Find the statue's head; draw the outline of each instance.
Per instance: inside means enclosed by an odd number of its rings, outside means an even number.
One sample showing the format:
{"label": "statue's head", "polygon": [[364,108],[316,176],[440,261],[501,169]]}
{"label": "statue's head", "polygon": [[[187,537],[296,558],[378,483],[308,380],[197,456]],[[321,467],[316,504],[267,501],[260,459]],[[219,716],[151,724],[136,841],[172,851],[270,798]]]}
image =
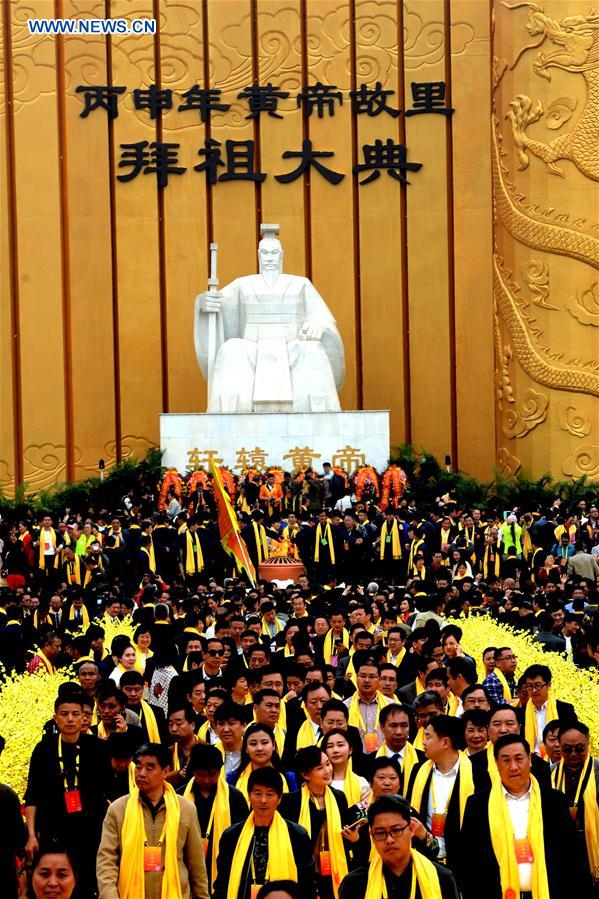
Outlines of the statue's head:
{"label": "statue's head", "polygon": [[282,272],[283,264],[283,250],[280,241],[274,237],[265,237],[260,241],[258,249],[259,271],[262,274],[269,272],[275,272],[279,274]]}

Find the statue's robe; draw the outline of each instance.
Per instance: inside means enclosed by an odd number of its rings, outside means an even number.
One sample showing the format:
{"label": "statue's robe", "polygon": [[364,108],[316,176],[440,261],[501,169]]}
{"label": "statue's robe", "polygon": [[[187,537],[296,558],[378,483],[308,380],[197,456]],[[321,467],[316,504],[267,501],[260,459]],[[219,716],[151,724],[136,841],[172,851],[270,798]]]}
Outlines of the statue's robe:
{"label": "statue's robe", "polygon": [[[313,412],[338,411],[340,407],[337,390],[343,385],[345,367],[343,345],[335,320],[321,297],[308,279],[300,276],[280,274],[271,286],[259,274],[237,278],[221,291],[221,313],[209,313],[200,310],[202,295],[196,298],[195,321],[195,346],[200,369],[208,381],[208,412]],[[216,353],[210,379],[208,377],[208,318],[216,314]],[[303,323],[319,326],[323,332],[320,340],[299,339]]]}

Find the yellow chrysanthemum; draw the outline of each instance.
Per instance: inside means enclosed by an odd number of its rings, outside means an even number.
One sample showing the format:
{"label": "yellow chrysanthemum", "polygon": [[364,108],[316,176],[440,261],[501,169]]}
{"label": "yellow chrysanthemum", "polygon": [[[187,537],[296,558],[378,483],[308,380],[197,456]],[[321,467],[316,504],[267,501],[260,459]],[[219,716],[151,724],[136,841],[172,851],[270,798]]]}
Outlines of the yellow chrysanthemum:
{"label": "yellow chrysanthemum", "polygon": [[517,678],[532,664],[548,665],[552,673],[552,691],[557,699],[571,703],[574,707],[580,720],[589,726],[591,739],[591,751],[594,756],[599,755],[599,677],[596,671],[580,670],[565,655],[554,652],[545,653],[539,643],[534,643],[530,634],[516,632],[512,629],[483,616],[460,620],[459,625],[463,631],[461,643],[465,652],[472,656],[476,661],[480,676],[482,676],[482,653],[487,646],[509,646],[513,649],[518,658]]}
{"label": "yellow chrysanthemum", "polygon": [[70,679],[69,672],[64,669],[53,675],[42,673],[30,675],[26,674],[8,676],[2,683],[0,694],[0,733],[6,741],[4,750],[0,756],[0,781],[11,786],[22,800],[26,787],[30,760],[34,747],[40,740],[44,724],[54,715],[54,704],[60,684]]}

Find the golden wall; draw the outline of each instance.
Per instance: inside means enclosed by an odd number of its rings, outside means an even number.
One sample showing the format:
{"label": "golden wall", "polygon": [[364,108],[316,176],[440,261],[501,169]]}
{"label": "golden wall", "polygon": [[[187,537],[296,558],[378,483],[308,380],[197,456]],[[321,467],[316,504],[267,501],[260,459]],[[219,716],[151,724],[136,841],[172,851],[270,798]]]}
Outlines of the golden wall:
{"label": "golden wall", "polygon": [[[9,489],[23,480],[36,487],[95,473],[100,456],[108,465],[157,443],[159,412],[204,411],[207,393],[193,349],[193,299],[207,284],[209,242],[218,241],[220,283],[255,270],[259,222],[280,222],[287,271],[310,276],[334,313],[345,343],[347,374],[341,397],[343,409],[391,409],[392,443],[412,442],[480,477],[491,477],[494,466],[576,475],[593,463],[592,394],[597,394],[597,294],[586,248],[596,246],[594,176],[572,160],[564,162],[565,178],[551,174],[536,155],[521,173],[506,110],[516,93],[542,99],[546,113],[529,131],[545,142],[565,134],[584,114],[592,74],[552,68],[552,83],[533,71],[534,48],[513,61],[531,37],[526,30],[530,9],[511,10],[487,0],[140,0],[7,0],[3,3],[1,178],[2,301],[0,343],[2,361],[0,479]],[[49,13],[65,17],[160,18],[158,36],[32,37],[25,20]],[[412,108],[412,83],[444,82],[452,115],[352,115],[348,91],[378,82],[391,93],[388,104],[403,111]],[[193,171],[206,138],[255,142],[257,164],[266,180],[208,183],[205,174]],[[180,143],[179,162],[188,169],[159,191],[155,175],[140,175],[126,184],[118,180],[121,144],[143,141]],[[389,139],[407,147],[407,160],[423,164],[406,186],[382,171],[379,178],[360,186],[351,168],[364,160],[362,146]],[[335,156],[321,160],[346,176],[333,186],[314,171],[286,185],[274,179],[298,163],[281,155],[306,141]],[[333,116],[304,116],[294,100],[304,83],[334,84],[344,97]],[[263,114],[248,121],[247,102],[236,97],[250,83],[274,83],[291,96],[279,102],[280,119]],[[179,95],[194,84],[218,88],[231,109],[215,112],[204,125],[197,112],[178,111]],[[126,85],[113,120],[100,108],[83,118],[78,85]],[[154,84],[173,91],[174,106],[155,119],[133,105],[133,90]],[[547,17],[580,10],[581,3],[546,0]],[[567,125],[560,99],[576,101]],[[548,249],[548,228],[560,248]]]}

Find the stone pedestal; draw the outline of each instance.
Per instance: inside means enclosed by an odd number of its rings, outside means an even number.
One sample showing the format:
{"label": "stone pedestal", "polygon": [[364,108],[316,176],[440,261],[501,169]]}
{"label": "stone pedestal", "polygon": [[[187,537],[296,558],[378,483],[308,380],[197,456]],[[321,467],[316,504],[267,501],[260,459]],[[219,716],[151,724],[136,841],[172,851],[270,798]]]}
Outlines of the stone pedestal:
{"label": "stone pedestal", "polygon": [[369,464],[381,471],[387,467],[390,449],[389,411],[345,411],[320,413],[166,414],[160,415],[160,447],[164,451],[163,464],[182,473],[204,465],[207,469],[211,456],[237,473],[248,467],[264,469],[276,465],[288,471],[311,466],[320,471],[324,462],[330,462],[352,473],[359,465]]}

